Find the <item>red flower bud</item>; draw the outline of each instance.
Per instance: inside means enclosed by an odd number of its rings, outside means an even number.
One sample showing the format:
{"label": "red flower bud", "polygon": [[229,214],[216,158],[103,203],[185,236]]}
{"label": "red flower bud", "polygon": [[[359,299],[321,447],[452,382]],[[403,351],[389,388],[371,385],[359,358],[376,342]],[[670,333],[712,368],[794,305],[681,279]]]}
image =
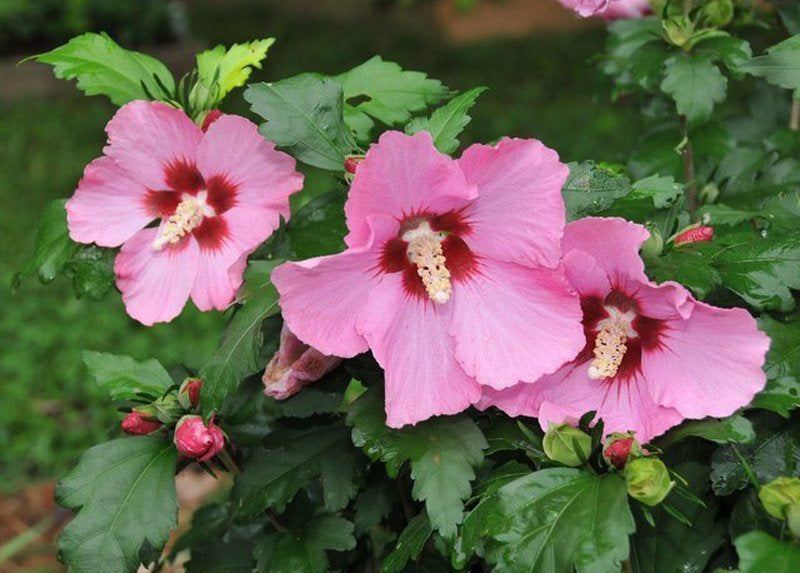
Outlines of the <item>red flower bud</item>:
{"label": "red flower bud", "polygon": [[612,433],[606,437],[604,444],[603,455],[606,462],[618,470],[623,470],[630,459],[641,457],[644,453],[640,445],[631,433]]}
{"label": "red flower bud", "polygon": [[224,448],[225,436],[221,429],[214,424],[213,417],[206,426],[201,416],[193,415],[186,415],[181,418],[177,424],[175,430],[174,442],[180,454],[190,458],[206,461],[210,459]]}
{"label": "red flower bud", "polygon": [[300,341],[284,324],[281,332],[279,348],[268,364],[263,377],[265,388],[265,394],[277,399],[285,399],[296,393],[304,386],[316,381],[335,368],[342,362],[341,358],[325,355]]}
{"label": "red flower bud", "polygon": [[206,115],[203,120],[201,127],[202,131],[204,132],[218,119],[224,114],[218,109],[211,109]]}
{"label": "red flower bud", "polygon": [[192,378],[187,378],[182,384],[178,393],[178,397],[181,404],[185,409],[192,409],[198,406],[200,399],[200,394],[203,383],[202,379]]}
{"label": "red flower bud", "polygon": [[150,434],[158,429],[163,425],[160,421],[146,418],[139,412],[135,410],[126,415],[121,424],[122,429],[125,433],[133,435],[143,435]]}
{"label": "red flower bud", "polygon": [[686,230],[680,233],[674,238],[673,243],[677,246],[701,242],[707,242],[711,241],[714,235],[714,228],[710,226],[698,226]]}
{"label": "red flower bud", "polygon": [[358,166],[364,158],[359,156],[350,156],[346,158],[344,163],[345,171],[351,174],[355,174]]}

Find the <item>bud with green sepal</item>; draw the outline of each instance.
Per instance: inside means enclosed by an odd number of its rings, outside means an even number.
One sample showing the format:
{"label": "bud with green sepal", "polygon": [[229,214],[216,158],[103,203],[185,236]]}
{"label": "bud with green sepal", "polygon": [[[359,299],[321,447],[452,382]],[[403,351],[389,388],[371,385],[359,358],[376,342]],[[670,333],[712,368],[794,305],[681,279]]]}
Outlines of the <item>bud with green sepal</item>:
{"label": "bud with green sepal", "polygon": [[555,425],[551,424],[545,434],[543,441],[543,449],[548,458],[554,461],[570,467],[576,467],[585,463],[592,450],[592,440],[590,436],[581,430],[568,424]]}
{"label": "bud with green sepal", "polygon": [[187,378],[181,385],[178,394],[178,400],[185,411],[196,409],[199,404],[200,398],[200,394],[203,383],[202,379],[194,378]]}
{"label": "bud with green sepal", "polygon": [[603,458],[611,469],[622,470],[630,460],[643,457],[644,453],[640,445],[632,433],[612,433],[607,436],[604,442],[603,449]]}
{"label": "bud with green sepal", "polygon": [[166,424],[170,424],[174,423],[184,415],[185,411],[178,398],[174,393],[168,393],[157,400],[151,405],[155,412],[155,416],[162,422]]}
{"label": "bud with green sepal", "polygon": [[660,459],[653,457],[643,457],[627,461],[624,471],[628,494],[635,499],[649,506],[655,506],[662,502],[675,485],[675,482],[670,479],[669,471],[665,465]]}
{"label": "bud with green sepal", "polygon": [[758,496],[768,514],[778,519],[786,521],[790,530],[795,537],[800,537],[800,478],[779,477],[759,489]]}
{"label": "bud with green sepal", "polygon": [[722,28],[730,24],[734,16],[734,8],[732,0],[710,0],[703,5],[700,12],[704,21],[708,26],[716,28]]}

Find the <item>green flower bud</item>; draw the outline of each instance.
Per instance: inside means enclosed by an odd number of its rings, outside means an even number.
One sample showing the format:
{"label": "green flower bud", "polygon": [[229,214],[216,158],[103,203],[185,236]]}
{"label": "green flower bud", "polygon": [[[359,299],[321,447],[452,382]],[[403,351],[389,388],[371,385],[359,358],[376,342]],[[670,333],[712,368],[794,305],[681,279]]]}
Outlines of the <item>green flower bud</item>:
{"label": "green flower bud", "polygon": [[786,510],[786,522],[789,529],[795,538],[800,539],[800,504],[793,504]]}
{"label": "green flower bud", "polygon": [[168,394],[153,402],[152,406],[155,410],[157,419],[166,424],[172,423],[178,420],[185,412],[178,399],[174,394]]}
{"label": "green flower bud", "polygon": [[670,42],[676,46],[682,48],[688,44],[692,37],[694,32],[694,26],[690,18],[684,14],[671,17],[662,22],[662,26],[666,33]]}
{"label": "green flower bud", "polygon": [[[800,507],[800,479],[796,478],[783,477],[779,477],[763,487],[759,491],[758,496],[766,511],[770,515],[778,519],[782,520],[786,519],[787,512],[791,506],[796,506]],[[796,515],[800,510],[796,510]],[[796,516],[800,519],[800,514]]]}
{"label": "green flower bud", "polygon": [[726,26],[733,20],[734,14],[734,6],[732,0],[711,0],[702,6],[702,14],[708,24],[713,27],[721,28]]}
{"label": "green flower bud", "polygon": [[650,258],[650,259],[658,257],[663,252],[664,242],[663,237],[659,231],[655,229],[650,229],[650,236],[644,243],[641,248],[642,254],[645,258]]}
{"label": "green flower bud", "polygon": [[551,424],[543,439],[543,449],[549,459],[570,467],[577,467],[585,462],[591,451],[591,437],[583,431],[568,424],[553,425]]}
{"label": "green flower bud", "polygon": [[653,457],[644,457],[629,461],[625,467],[625,476],[629,495],[635,499],[649,506],[655,506],[662,502],[675,484],[670,478],[668,469],[661,460]]}

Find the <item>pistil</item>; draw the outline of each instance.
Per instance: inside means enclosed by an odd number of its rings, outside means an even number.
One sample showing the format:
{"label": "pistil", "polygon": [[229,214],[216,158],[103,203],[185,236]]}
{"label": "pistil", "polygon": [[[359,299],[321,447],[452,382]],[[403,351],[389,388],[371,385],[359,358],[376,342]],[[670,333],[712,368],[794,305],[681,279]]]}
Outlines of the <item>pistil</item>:
{"label": "pistil", "polygon": [[200,225],[206,216],[215,216],[215,211],[206,203],[207,191],[202,191],[194,195],[184,193],[174,213],[165,221],[153,243],[153,249],[159,251],[168,245],[178,244],[183,238]]}
{"label": "pistil", "polygon": [[603,321],[599,324],[600,328],[597,335],[593,352],[595,357],[591,363],[587,373],[590,379],[606,379],[613,378],[617,373],[627,350],[627,340],[631,333],[629,322],[623,318],[613,317]]}
{"label": "pistil", "polygon": [[406,232],[402,238],[408,242],[407,255],[410,261],[415,264],[419,276],[426,290],[429,297],[433,302],[441,304],[448,302],[452,294],[451,274],[445,265],[446,261],[442,247],[443,235],[432,230],[427,222],[423,222],[416,229]]}

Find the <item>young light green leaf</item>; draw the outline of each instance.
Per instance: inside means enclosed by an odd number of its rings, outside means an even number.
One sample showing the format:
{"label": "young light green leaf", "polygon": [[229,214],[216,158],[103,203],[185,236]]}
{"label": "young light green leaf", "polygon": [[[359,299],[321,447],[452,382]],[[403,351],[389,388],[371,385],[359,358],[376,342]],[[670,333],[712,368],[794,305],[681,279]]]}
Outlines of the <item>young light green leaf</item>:
{"label": "young light green leaf", "polygon": [[704,122],[709,118],[715,104],[722,102],[725,98],[727,90],[727,80],[708,56],[690,55],[677,55],[667,60],[664,79],[661,85],[661,90],[672,97],[676,103],[678,113],[687,118],[691,123]]}
{"label": "young light green leaf", "polygon": [[261,326],[265,318],[278,312],[278,293],[268,280],[270,270],[283,261],[273,260],[263,262],[257,267],[260,272],[254,274],[246,273],[244,288],[251,294],[237,310],[226,327],[220,345],[203,367],[199,374],[204,381],[201,402],[204,413],[208,414],[219,409],[225,397],[246,377],[253,374],[265,366],[259,359],[259,351],[263,342]]}
{"label": "young light green leaf", "polygon": [[610,207],[616,199],[623,197],[631,192],[631,184],[627,176],[619,174],[601,165],[589,161],[581,163],[569,163],[570,174],[562,189],[567,213],[567,220],[572,221],[590,215],[598,213]]}
{"label": "young light green leaf", "polygon": [[635,529],[634,520],[629,508],[625,480],[616,474],[596,475],[583,470],[567,468],[552,468],[534,472],[508,483],[496,492],[496,502],[487,521],[488,535],[494,540],[488,557],[498,565],[495,571],[535,571],[545,573],[558,573],[575,569],[580,573],[618,571],[629,552],[629,536]]}
{"label": "young light green leaf", "polygon": [[78,512],[75,518],[66,526],[59,540],[60,557],[69,570],[78,573],[129,573],[138,569],[140,548],[146,543],[159,551],[166,542],[170,532],[177,524],[177,504],[174,476],[177,453],[172,444],[156,437],[137,436],[118,439],[92,447],[84,453],[77,467],[59,482],[56,494],[59,503]]}
{"label": "young light green leaf", "polygon": [[409,521],[408,524],[401,534],[392,552],[384,559],[381,570],[382,573],[401,573],[405,568],[407,563],[411,560],[416,559],[421,552],[432,533],[431,523],[425,510],[424,510]]}
{"label": "young light green leaf", "polygon": [[53,65],[56,77],[68,80],[77,78],[77,87],[88,95],[105,95],[115,104],[120,106],[132,100],[168,97],[163,92],[162,85],[171,95],[175,88],[174,78],[166,67],[156,59],[141,53],[125,49],[120,46],[105,33],[100,34],[89,32],[72,39],[67,43],[51,51],[34,57],[37,61]]}
{"label": "young light green leaf", "polygon": [[741,573],[791,572],[800,570],[800,548],[788,541],[780,541],[761,531],[752,531],[739,537],[734,541],[739,557],[739,569]]}
{"label": "young light green leaf", "polygon": [[447,154],[451,154],[457,150],[459,146],[458,136],[472,119],[467,113],[474,104],[476,100],[487,88],[483,87],[477,87],[460,94],[441,107],[436,110],[427,118],[416,118],[407,124],[405,133],[414,134],[420,131],[428,131],[431,135],[435,145],[440,152]]}
{"label": "young light green leaf", "polygon": [[260,68],[262,60],[266,59],[267,51],[274,42],[274,38],[270,38],[232,45],[228,50],[222,44],[198,54],[197,61],[198,81],[190,97],[194,101],[202,100],[210,95],[211,99],[207,108],[212,107],[222,100],[230,91],[245,84],[249,77],[253,68]]}
{"label": "young light green leaf", "polygon": [[795,90],[800,89],[800,35],[796,35],[768,49],[766,55],[756,57],[740,66],[741,70],[754,76],[763,78],[768,82],[786,89]]}
{"label": "young light green leaf", "polygon": [[82,355],[83,361],[98,387],[106,391],[111,399],[115,401],[140,399],[144,397],[157,398],[163,395],[174,383],[169,374],[155,358],[144,361],[138,361],[128,356],[92,351],[84,351]]}
{"label": "young light green leaf", "polygon": [[[419,112],[438,102],[447,95],[449,89],[439,81],[428,78],[425,73],[404,70],[396,63],[385,61],[379,55],[334,78],[342,85],[345,104],[390,126],[402,124],[409,120],[413,112]],[[357,97],[368,98],[354,106],[346,102]],[[363,123],[364,119],[359,117],[359,122]]]}
{"label": "young light green leaf", "polygon": [[301,529],[268,534],[256,547],[254,552],[257,560],[257,570],[261,573],[325,573],[331,570],[326,551],[347,551],[356,547],[356,541],[353,535],[354,527],[352,523],[344,518],[332,515],[322,515],[309,520]]}
{"label": "young light green leaf", "polygon": [[336,80],[317,74],[307,73],[273,83],[250,84],[243,97],[251,104],[252,111],[267,120],[260,127],[261,133],[304,163],[332,171],[343,171],[345,156],[355,151],[357,146],[349,132],[345,127],[342,108],[343,104],[342,86]]}

